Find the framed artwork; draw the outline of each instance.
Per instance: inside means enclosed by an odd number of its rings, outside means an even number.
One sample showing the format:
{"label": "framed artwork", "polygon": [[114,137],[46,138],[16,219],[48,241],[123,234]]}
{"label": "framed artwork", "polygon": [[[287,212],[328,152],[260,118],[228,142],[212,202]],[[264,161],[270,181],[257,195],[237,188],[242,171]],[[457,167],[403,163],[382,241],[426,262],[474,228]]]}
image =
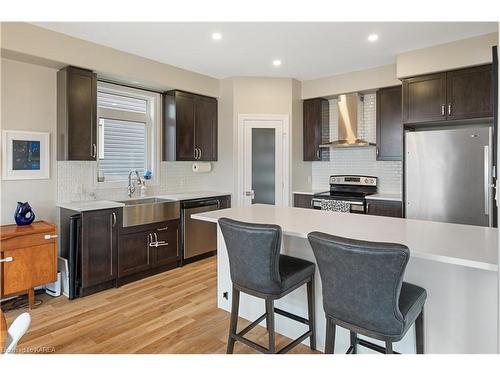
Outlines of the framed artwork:
{"label": "framed artwork", "polygon": [[34,132],[22,131],[4,130],[2,133],[2,179],[7,180],[38,179],[46,179],[50,178],[50,133],[46,132]]}

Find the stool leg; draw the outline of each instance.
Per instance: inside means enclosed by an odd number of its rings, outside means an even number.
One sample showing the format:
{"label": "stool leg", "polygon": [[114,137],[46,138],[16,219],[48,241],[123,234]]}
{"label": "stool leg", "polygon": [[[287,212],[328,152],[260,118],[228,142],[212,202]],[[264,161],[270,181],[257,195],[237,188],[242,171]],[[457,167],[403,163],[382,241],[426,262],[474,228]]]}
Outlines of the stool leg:
{"label": "stool leg", "polygon": [[336,326],[328,316],[326,318],[326,329],[325,350],[325,354],[333,354],[334,352],[335,342]]}
{"label": "stool leg", "polygon": [[316,350],[316,346],[315,323],[315,295],[314,280],[314,276],[312,276],[310,281],[307,284],[308,313],[309,328],[312,332],[310,339],[310,346],[311,350]]}
{"label": "stool leg", "polygon": [[266,322],[268,331],[269,341],[269,346],[268,351],[271,355],[275,353],[275,329],[274,322],[275,324],[274,315],[274,300],[267,297],[266,302],[266,314],[267,314],[266,318]]}
{"label": "stool leg", "polygon": [[353,349],[351,354],[357,354],[357,336],[356,332],[350,331],[350,344]]}
{"label": "stool leg", "polygon": [[424,354],[424,313],[423,308],[421,312],[418,316],[415,322],[415,326],[416,346],[416,353],[419,354]]}
{"label": "stool leg", "polygon": [[232,296],[232,303],[231,312],[230,327],[227,348],[227,354],[232,354],[234,349],[235,340],[233,335],[236,335],[237,325],[238,319],[239,307],[240,291],[233,287]]}
{"label": "stool leg", "polygon": [[393,351],[392,342],[387,341],[386,344],[386,354],[393,354]]}

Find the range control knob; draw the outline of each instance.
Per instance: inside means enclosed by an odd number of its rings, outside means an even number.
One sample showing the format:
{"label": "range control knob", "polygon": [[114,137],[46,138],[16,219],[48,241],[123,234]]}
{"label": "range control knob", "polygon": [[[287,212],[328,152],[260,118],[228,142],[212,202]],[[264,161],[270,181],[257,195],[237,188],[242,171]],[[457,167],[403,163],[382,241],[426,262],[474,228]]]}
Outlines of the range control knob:
{"label": "range control knob", "polygon": [[370,180],[365,178],[364,181],[366,183],[368,183],[372,181],[368,181]]}

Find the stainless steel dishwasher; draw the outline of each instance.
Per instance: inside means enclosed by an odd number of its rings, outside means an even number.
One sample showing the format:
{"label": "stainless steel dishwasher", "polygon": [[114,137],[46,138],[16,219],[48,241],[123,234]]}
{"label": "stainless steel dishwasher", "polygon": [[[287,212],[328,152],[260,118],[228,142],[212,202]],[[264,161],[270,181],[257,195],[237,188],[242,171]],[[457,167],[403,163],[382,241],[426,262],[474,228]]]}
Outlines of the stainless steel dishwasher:
{"label": "stainless steel dishwasher", "polygon": [[217,198],[209,198],[205,199],[199,199],[181,202],[182,213],[181,214],[183,227],[182,225],[183,255],[183,261],[195,260],[205,254],[211,253],[217,251],[217,229],[216,224],[192,219],[191,216],[193,214],[217,210],[223,208],[221,205],[221,199]]}

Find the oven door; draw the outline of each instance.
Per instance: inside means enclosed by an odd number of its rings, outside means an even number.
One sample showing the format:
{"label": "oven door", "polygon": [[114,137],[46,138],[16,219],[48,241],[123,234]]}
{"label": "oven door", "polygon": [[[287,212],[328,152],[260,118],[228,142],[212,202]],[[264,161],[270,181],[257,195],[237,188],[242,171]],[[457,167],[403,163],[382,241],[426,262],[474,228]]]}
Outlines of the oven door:
{"label": "oven door", "polygon": [[[364,214],[366,213],[365,208],[365,200],[349,199],[350,200],[344,199],[336,199],[336,200],[345,202],[346,203],[350,204],[350,213]],[[327,201],[331,200],[330,199],[318,198],[313,198],[312,201],[312,205],[314,209],[322,210],[322,202]]]}

